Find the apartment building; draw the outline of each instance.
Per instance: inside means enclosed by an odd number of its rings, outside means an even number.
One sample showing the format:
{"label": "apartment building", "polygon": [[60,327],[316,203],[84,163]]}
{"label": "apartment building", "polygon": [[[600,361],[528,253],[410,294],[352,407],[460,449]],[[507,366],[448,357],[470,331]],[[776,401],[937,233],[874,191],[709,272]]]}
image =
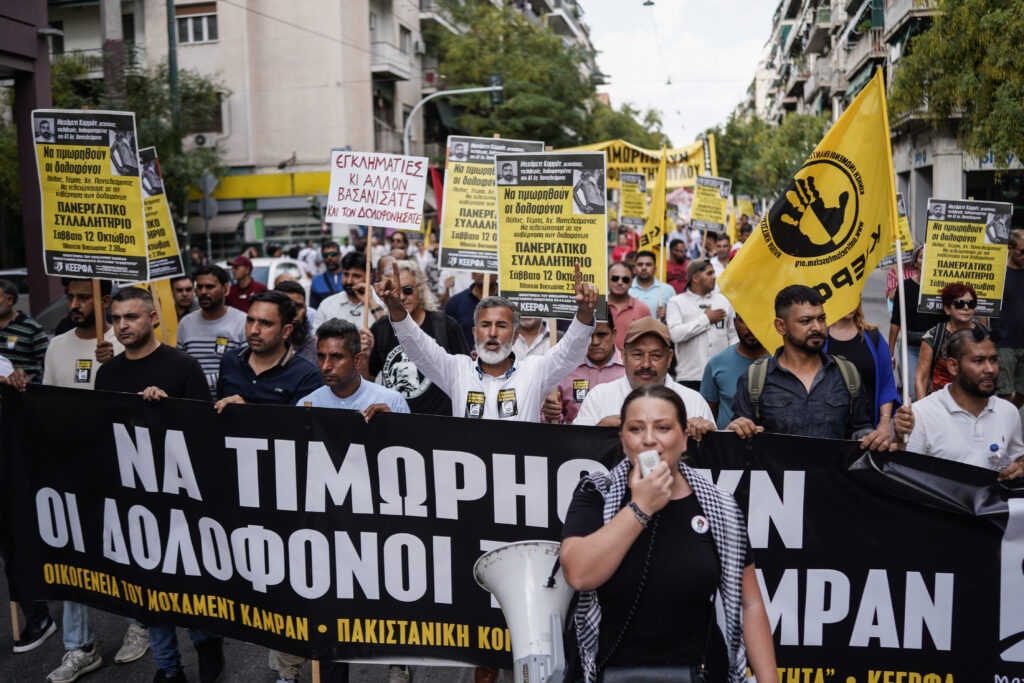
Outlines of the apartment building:
{"label": "apartment building", "polygon": [[[404,123],[421,98],[444,87],[437,73],[437,46],[428,44],[428,25],[452,32],[464,30],[447,19],[439,0],[308,0],[286,3],[275,0],[174,0],[173,18],[178,66],[214,77],[230,90],[218,120],[184,140],[186,146],[219,146],[230,171],[215,190],[220,213],[210,222],[217,255],[235,254],[244,243],[256,241],[290,243],[323,236],[325,230],[347,236],[349,226],[323,225],[317,214],[329,186],[329,157],[331,148],[401,153]],[[102,17],[108,34],[118,29],[146,66],[168,59],[168,16],[166,0],[48,0],[49,21],[62,34],[51,39],[51,53],[83,62],[92,78],[102,76]],[[508,4],[531,20],[548,25],[568,43],[589,45],[589,35],[576,0],[513,0]],[[411,153],[429,156],[442,165],[446,135],[459,132],[456,113],[439,98],[423,108],[411,127]],[[203,221],[193,214],[188,232],[203,232]],[[427,191],[425,214],[436,212],[432,191]],[[490,0],[500,7],[504,0]]]}
{"label": "apartment building", "polygon": [[[937,0],[780,0],[773,17],[771,35],[745,101],[738,106],[736,113],[778,123],[789,113],[823,114],[835,120],[873,76],[877,68],[882,68],[889,84],[910,39],[927,28],[937,12]],[[924,239],[928,197],[982,199],[1015,202],[1014,226],[1024,226],[1024,168],[1017,159],[1002,165],[990,157],[978,159],[961,151],[952,132],[935,130],[918,111],[892,123],[892,140],[897,189],[906,196],[912,230],[916,239]]]}

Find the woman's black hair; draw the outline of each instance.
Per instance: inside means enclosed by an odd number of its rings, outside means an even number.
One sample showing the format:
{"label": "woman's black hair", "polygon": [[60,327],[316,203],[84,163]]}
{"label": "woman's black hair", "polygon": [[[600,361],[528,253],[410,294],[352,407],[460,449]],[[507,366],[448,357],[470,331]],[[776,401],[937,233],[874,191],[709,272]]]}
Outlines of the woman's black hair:
{"label": "woman's black hair", "polygon": [[675,409],[681,429],[685,430],[687,425],[687,414],[685,406],[682,400],[676,392],[663,385],[652,384],[635,388],[624,400],[620,413],[620,424],[624,426],[628,407],[634,400],[647,397],[665,400],[672,404]]}

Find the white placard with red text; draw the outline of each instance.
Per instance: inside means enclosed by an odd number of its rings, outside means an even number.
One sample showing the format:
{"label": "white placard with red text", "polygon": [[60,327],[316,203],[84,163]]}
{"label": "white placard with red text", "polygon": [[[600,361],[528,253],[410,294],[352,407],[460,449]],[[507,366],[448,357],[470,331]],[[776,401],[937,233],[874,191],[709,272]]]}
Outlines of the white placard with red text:
{"label": "white placard with red text", "polygon": [[332,150],[330,186],[326,222],[365,225],[409,231],[421,231],[424,196],[428,171],[428,158],[389,154]]}

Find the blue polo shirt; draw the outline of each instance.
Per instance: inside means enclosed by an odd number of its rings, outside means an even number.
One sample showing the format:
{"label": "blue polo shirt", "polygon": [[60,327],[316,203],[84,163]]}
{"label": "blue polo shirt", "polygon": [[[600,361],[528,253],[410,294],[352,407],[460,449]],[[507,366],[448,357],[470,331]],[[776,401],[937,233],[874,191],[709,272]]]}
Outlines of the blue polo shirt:
{"label": "blue polo shirt", "polygon": [[294,405],[300,397],[306,396],[323,385],[320,371],[302,356],[297,356],[292,348],[286,344],[286,352],[275,366],[257,375],[248,362],[252,350],[248,347],[237,353],[227,353],[221,360],[217,391],[217,400],[237,394],[241,396],[247,403],[279,405]]}

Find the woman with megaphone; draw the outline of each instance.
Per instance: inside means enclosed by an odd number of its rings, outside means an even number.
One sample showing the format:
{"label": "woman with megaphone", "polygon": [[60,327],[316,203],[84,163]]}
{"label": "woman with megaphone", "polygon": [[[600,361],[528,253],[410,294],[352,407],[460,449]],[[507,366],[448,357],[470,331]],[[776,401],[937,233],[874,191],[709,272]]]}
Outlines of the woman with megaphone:
{"label": "woman with megaphone", "polygon": [[[698,681],[738,683],[745,681],[748,662],[759,683],[778,683],[772,636],[756,577],[743,516],[732,496],[716,488],[686,463],[686,408],[677,394],[662,385],[637,387],[625,400],[621,410],[621,442],[626,458],[608,473],[586,477],[576,490],[565,519],[559,560],[567,583],[580,593],[573,621],[580,662],[572,678],[586,683],[630,681]],[[715,617],[716,592],[725,616],[725,634],[718,628]]]}

